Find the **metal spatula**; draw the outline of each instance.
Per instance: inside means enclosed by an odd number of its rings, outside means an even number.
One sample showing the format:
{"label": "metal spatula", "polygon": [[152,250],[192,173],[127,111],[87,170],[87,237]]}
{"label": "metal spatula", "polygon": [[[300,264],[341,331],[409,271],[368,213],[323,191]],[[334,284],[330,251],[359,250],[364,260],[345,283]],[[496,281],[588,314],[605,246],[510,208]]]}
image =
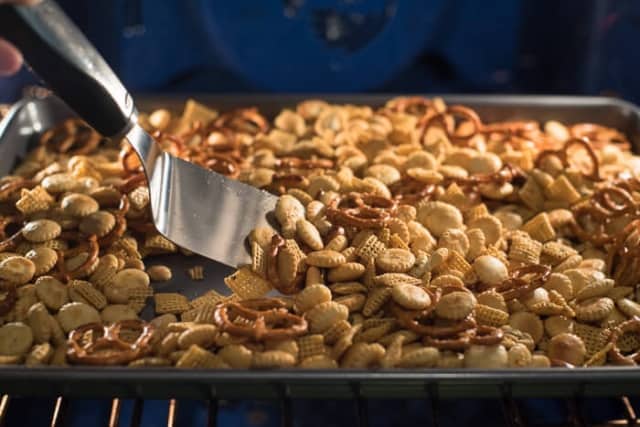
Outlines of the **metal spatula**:
{"label": "metal spatula", "polygon": [[277,198],[270,194],[195,165],[161,151],[152,138],[137,123],[137,112],[131,96],[104,60],[55,2],[46,0],[34,6],[0,5],[0,35],[19,47],[29,65],[80,117],[105,136],[115,138],[126,137],[141,159],[149,183],[152,215],[154,223],[159,232],[178,245],[227,265],[236,266],[250,260],[244,239],[255,226],[268,224],[266,214],[274,208]]}

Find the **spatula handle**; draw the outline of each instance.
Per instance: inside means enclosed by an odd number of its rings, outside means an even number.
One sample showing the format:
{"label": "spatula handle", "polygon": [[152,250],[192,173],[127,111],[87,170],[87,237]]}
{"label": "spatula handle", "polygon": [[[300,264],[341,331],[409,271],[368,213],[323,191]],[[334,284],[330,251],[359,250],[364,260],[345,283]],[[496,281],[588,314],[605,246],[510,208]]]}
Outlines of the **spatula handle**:
{"label": "spatula handle", "polygon": [[33,6],[0,5],[0,36],[7,39],[20,49],[26,61],[39,77],[50,86],[52,90],[89,124],[105,136],[120,136],[127,132],[136,116],[132,98],[102,57],[56,3],[51,0],[45,0]]}

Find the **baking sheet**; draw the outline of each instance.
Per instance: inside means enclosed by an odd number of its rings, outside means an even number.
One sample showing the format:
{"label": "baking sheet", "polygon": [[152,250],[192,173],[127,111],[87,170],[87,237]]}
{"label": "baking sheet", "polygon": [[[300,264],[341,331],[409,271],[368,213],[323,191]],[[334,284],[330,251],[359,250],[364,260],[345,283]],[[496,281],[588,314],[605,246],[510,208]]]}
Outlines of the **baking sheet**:
{"label": "baking sheet", "polygon": [[[2,366],[0,370],[0,391],[4,393],[58,395],[143,397],[148,398],[184,397],[199,398],[366,397],[414,397],[429,396],[450,397],[477,396],[496,397],[508,392],[514,396],[536,396],[615,395],[640,392],[640,369],[611,367],[599,368],[516,370],[388,370],[366,371],[339,370],[323,371],[286,370],[276,371],[206,371],[157,368],[134,369],[130,368],[52,367],[27,368],[23,366]],[[514,96],[445,96],[446,102],[464,104],[475,109],[485,121],[520,119],[548,120],[554,119],[566,122],[593,122],[617,128],[626,133],[636,148],[640,147],[640,111],[631,104],[615,99],[592,97]],[[0,124],[0,173],[6,175],[36,141],[40,133],[73,114],[60,101],[52,97],[25,99],[16,105]],[[198,256],[169,255],[145,259],[146,265],[165,264],[173,269],[173,278],[170,282],[152,284],[158,292],[180,292],[191,299],[211,289],[228,294],[222,279],[233,271],[227,267]],[[266,116],[273,116],[284,107],[292,107],[302,99],[321,98],[331,102],[379,106],[394,95],[364,95],[206,96],[196,94],[191,97],[221,111],[244,106],[257,106]],[[188,95],[177,97],[137,96],[139,109],[146,111],[161,107],[180,112]],[[205,281],[191,281],[185,270],[196,265],[204,266]],[[150,306],[143,313],[143,317],[151,317],[152,311]]]}

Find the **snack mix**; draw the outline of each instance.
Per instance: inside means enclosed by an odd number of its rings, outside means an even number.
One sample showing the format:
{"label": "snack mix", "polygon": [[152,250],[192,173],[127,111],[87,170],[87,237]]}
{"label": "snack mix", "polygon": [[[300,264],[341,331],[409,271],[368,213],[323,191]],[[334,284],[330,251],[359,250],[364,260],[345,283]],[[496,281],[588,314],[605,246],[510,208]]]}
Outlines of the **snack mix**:
{"label": "snack mix", "polygon": [[[162,109],[140,117],[141,123],[169,153],[280,196],[274,213],[279,229],[256,228],[246,241],[253,260],[225,279],[228,295],[211,290],[191,300],[179,293],[155,292],[154,285],[180,273],[160,264],[164,253],[189,253],[157,233],[150,218],[148,189],[137,158],[126,142],[106,140],[77,119],[68,120],[43,133],[38,144],[9,175],[0,179],[0,364],[171,366],[187,368],[515,368],[635,365],[640,361],[640,189],[640,158],[633,155],[628,137],[614,129],[591,123],[534,122],[525,120],[485,123],[473,109],[433,99],[409,97],[392,99],[379,109],[307,100],[269,120],[254,107],[221,113],[189,100],[181,116]],[[201,265],[187,271],[193,280],[207,280]],[[157,316],[143,321],[138,315],[150,302]]]}

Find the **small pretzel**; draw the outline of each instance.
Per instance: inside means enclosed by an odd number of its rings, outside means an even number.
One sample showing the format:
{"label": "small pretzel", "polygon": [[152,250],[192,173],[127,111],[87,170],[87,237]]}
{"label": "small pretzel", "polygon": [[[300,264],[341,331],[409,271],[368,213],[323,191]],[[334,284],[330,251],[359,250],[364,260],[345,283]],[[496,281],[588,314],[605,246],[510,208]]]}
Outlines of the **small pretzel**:
{"label": "small pretzel", "polygon": [[[63,280],[66,281],[80,277],[85,274],[93,266],[97,259],[100,247],[98,243],[96,235],[91,235],[86,238],[87,239],[86,243],[82,243],[75,247],[66,251],[57,251],[58,255],[57,265],[59,272],[57,276]],[[77,255],[83,252],[88,252],[88,257],[82,264],[72,271],[66,271],[65,258],[69,258]],[[65,233],[63,235],[66,240],[78,240],[81,238],[75,233]]]}
{"label": "small pretzel", "polygon": [[[419,124],[422,131],[420,138],[421,141],[428,128],[435,124],[439,124],[444,130],[451,141],[455,143],[459,143],[464,145],[468,145],[468,141],[483,128],[482,122],[476,112],[466,107],[458,105],[448,106],[444,113],[439,113],[432,116],[425,115]],[[456,116],[464,119],[473,124],[472,129],[469,133],[462,135],[457,134],[455,127],[455,122],[447,119]]]}
{"label": "small pretzel", "polygon": [[395,99],[387,103],[387,109],[394,112],[424,115],[433,110],[433,101],[423,97],[415,96],[411,97],[403,97]]}
{"label": "small pretzel", "polygon": [[273,177],[271,183],[265,188],[268,190],[280,194],[285,194],[288,188],[296,188],[303,189],[309,186],[309,180],[305,176],[298,174],[286,174],[276,173]]}
{"label": "small pretzel", "polygon": [[307,332],[308,326],[307,321],[302,317],[289,313],[284,302],[271,298],[248,299],[240,302],[228,302],[218,305],[214,313],[214,320],[221,331],[234,335],[248,337],[257,341],[280,340],[294,338]]}
{"label": "small pretzel", "polygon": [[230,129],[237,132],[242,132],[254,134],[254,135],[260,132],[264,133],[269,130],[269,122],[258,112],[256,108],[243,108],[221,115],[214,123],[215,128],[220,129]]}
{"label": "small pretzel", "polygon": [[[107,326],[98,323],[91,323],[80,327],[74,330],[69,334],[67,355],[70,361],[80,364],[95,365],[119,365],[126,364],[149,353],[151,349],[149,343],[152,337],[154,329],[152,325],[140,320],[123,320]],[[138,338],[132,343],[126,342],[119,336],[122,328],[141,332]],[[81,343],[86,337],[87,332],[99,335],[91,338],[90,342]]]}
{"label": "small pretzel", "polygon": [[125,173],[138,173],[142,171],[142,165],[140,159],[138,155],[130,144],[126,142],[123,146],[119,153],[119,158]]}
{"label": "small pretzel", "polygon": [[429,336],[423,336],[423,344],[443,350],[456,351],[463,351],[469,347],[471,338],[470,334],[466,330],[464,332],[455,336],[451,338],[436,338]]}
{"label": "small pretzel", "polygon": [[57,126],[45,132],[40,139],[40,144],[46,147],[46,149],[56,153],[65,154],[70,156],[86,154],[92,152],[98,145],[101,139],[100,135],[79,119],[68,119]]}
{"label": "small pretzel", "polygon": [[332,169],[334,166],[334,161],[327,159],[318,159],[314,160],[310,159],[304,159],[296,157],[283,157],[285,158],[278,159],[275,166],[286,169],[313,169],[317,168],[328,169]]}
{"label": "small pretzel", "polygon": [[[458,334],[474,329],[477,325],[474,319],[470,316],[454,324],[444,326],[428,325],[421,323],[421,320],[427,319],[438,303],[441,294],[440,290],[435,292],[429,289],[425,289],[431,299],[431,305],[423,310],[407,310],[394,302],[390,302],[390,310],[396,317],[400,325],[417,333],[423,336],[428,336],[432,338],[449,338]],[[456,288],[455,290],[461,290]]]}
{"label": "small pretzel", "polygon": [[463,351],[471,345],[477,345],[488,346],[500,344],[504,335],[502,329],[483,325],[479,325],[474,329],[463,332],[452,338],[434,338],[430,336],[425,336],[422,342],[426,345],[435,347],[441,350]]}
{"label": "small pretzel", "polygon": [[591,171],[588,173],[582,173],[586,178],[596,182],[601,180],[599,167],[600,167],[599,161],[595,152],[589,141],[584,138],[572,138],[565,143],[562,149],[556,150],[543,150],[538,155],[535,162],[535,166],[539,167],[543,159],[549,156],[555,156],[559,158],[565,168],[570,167],[568,151],[573,146],[579,146],[585,150],[591,161],[592,165]]}
{"label": "small pretzel", "polygon": [[147,181],[146,176],[143,172],[137,172],[126,179],[124,183],[121,184],[118,188],[119,191],[124,194],[127,194],[139,187],[148,185]]}
{"label": "small pretzel", "polygon": [[454,182],[463,186],[475,186],[475,185],[492,183],[500,185],[516,180],[518,178],[524,178],[524,174],[514,166],[508,163],[503,165],[501,169],[494,173],[488,174],[482,174],[472,175],[466,178],[448,178],[446,181]]}
{"label": "small pretzel", "polygon": [[240,172],[240,168],[238,164],[234,159],[227,155],[216,153],[211,153],[206,157],[209,157],[204,165],[207,168],[223,175],[228,176],[233,178],[238,176]]}
{"label": "small pretzel", "polygon": [[[574,216],[573,220],[568,224],[572,233],[581,240],[587,241],[597,246],[602,246],[612,241],[613,237],[606,232],[606,224],[612,219],[612,214],[601,206],[590,202],[585,204],[579,204],[572,207],[572,211]],[[581,218],[592,218],[597,230],[585,230],[577,219]]]}
{"label": "small pretzel", "polygon": [[570,127],[569,131],[572,136],[578,138],[588,138],[595,146],[599,148],[607,144],[615,144],[623,150],[630,150],[631,146],[625,135],[614,129],[591,123],[579,123]]}
{"label": "small pretzel", "polygon": [[390,185],[389,189],[394,196],[394,199],[398,201],[399,204],[409,204],[413,205],[423,200],[429,199],[435,192],[436,186],[432,184],[426,184],[408,176]]}
{"label": "small pretzel", "polygon": [[478,325],[476,329],[470,338],[470,344],[475,345],[480,345],[487,346],[496,345],[501,343],[504,335],[504,331],[502,329],[485,325]]}
{"label": "small pretzel", "polygon": [[640,317],[635,316],[630,319],[620,324],[612,330],[609,340],[612,344],[612,348],[609,350],[608,355],[612,362],[613,363],[619,365],[637,365],[640,360],[640,350],[628,355],[623,355],[616,342],[627,332],[633,332],[640,333]]}
{"label": "small pretzel", "polygon": [[[345,197],[334,200],[326,209],[326,215],[328,220],[333,224],[361,229],[376,228],[383,228],[395,212],[397,208],[397,201],[379,196],[370,194],[350,193]],[[353,204],[354,202],[356,207],[343,207],[342,204]]]}
{"label": "small pretzel", "polygon": [[[521,297],[544,285],[551,273],[551,268],[545,265],[537,264],[532,264],[515,269],[511,273],[511,277],[502,282],[497,289],[506,301]],[[525,281],[523,277],[532,273],[535,276]]]}
{"label": "small pretzel", "polygon": [[604,208],[610,211],[611,216],[621,216],[627,214],[638,214],[639,206],[628,191],[620,187],[614,186],[610,186],[597,190],[593,195],[592,200],[599,204]]}
{"label": "small pretzel", "polygon": [[98,244],[103,247],[112,245],[116,241],[123,236],[127,228],[127,222],[124,215],[115,214],[115,220],[116,222],[113,229],[106,235],[102,237],[98,240]]}

